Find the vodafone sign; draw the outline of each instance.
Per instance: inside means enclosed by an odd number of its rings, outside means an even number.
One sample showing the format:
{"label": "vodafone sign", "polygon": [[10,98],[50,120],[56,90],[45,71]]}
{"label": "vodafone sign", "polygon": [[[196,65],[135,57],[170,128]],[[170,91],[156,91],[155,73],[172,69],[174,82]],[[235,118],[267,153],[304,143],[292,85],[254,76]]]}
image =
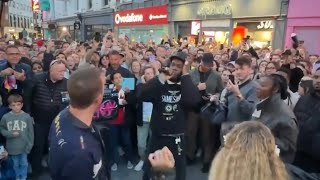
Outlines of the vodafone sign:
{"label": "vodafone sign", "polygon": [[164,6],[160,6],[145,8],[131,10],[119,11],[115,12],[114,20],[115,26],[139,25],[149,25],[164,24],[168,24],[168,16],[167,5],[162,5]]}

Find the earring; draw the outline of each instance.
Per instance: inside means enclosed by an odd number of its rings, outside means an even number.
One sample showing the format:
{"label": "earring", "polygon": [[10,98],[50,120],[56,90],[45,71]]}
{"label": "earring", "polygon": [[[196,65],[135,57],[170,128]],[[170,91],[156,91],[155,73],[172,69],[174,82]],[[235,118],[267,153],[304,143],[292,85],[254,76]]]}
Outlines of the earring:
{"label": "earring", "polygon": [[275,149],[275,153],[278,155],[276,156],[280,156],[280,150],[276,144]]}

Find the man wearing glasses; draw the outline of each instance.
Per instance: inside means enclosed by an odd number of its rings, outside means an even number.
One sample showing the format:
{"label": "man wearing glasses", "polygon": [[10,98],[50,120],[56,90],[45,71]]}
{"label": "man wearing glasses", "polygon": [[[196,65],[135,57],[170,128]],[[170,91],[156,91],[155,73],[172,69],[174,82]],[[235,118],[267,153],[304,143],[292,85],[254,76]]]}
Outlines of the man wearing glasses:
{"label": "man wearing glasses", "polygon": [[27,92],[28,92],[28,84],[30,84],[32,74],[30,66],[24,63],[20,63],[21,55],[17,46],[10,45],[6,48],[5,53],[7,58],[7,62],[0,65],[0,83],[1,87],[0,89],[0,93],[2,100],[2,106],[0,109],[0,118],[5,113],[9,111],[7,99],[8,99],[9,95],[14,94],[18,94],[23,96],[25,104],[23,108],[25,112],[30,112],[30,97]]}

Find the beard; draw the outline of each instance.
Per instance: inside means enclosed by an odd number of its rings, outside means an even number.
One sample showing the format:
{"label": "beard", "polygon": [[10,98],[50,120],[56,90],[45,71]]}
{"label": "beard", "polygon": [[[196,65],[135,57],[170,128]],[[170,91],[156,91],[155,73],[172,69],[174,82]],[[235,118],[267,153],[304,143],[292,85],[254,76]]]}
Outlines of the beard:
{"label": "beard", "polygon": [[179,73],[179,74],[172,76],[169,80],[176,83],[180,81],[181,79],[182,73]]}

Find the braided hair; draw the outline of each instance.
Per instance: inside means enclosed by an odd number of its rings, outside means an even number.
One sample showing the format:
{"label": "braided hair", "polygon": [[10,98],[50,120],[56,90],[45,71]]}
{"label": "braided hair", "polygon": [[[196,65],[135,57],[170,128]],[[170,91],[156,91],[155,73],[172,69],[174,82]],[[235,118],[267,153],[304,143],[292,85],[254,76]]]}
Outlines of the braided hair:
{"label": "braided hair", "polygon": [[290,95],[288,91],[288,85],[285,78],[282,76],[278,74],[272,74],[271,76],[270,74],[271,81],[272,79],[273,85],[274,87],[278,88],[278,94],[279,92],[282,100],[283,100],[287,99]]}

